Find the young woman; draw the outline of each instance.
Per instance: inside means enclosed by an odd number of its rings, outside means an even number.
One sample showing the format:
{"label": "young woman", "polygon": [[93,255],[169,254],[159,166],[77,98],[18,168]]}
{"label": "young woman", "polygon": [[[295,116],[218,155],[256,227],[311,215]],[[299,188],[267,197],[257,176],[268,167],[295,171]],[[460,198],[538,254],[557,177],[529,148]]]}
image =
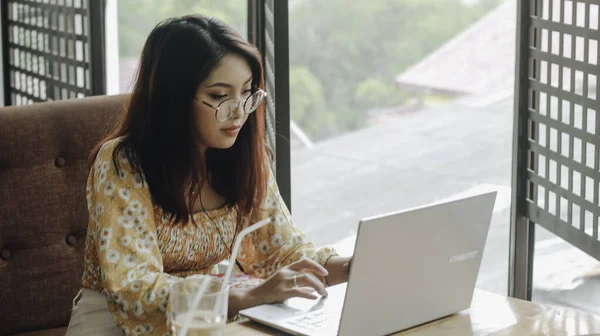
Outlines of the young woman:
{"label": "young woman", "polygon": [[236,262],[237,269],[252,285],[235,285],[229,296],[229,315],[234,316],[241,309],[265,303],[279,302],[292,297],[317,298],[316,293],[326,295],[325,286],[347,281],[348,258],[338,257],[332,248],[316,249],[293,224],[270,168],[270,155],[264,139],[264,90],[263,69],[259,52],[223,23],[212,18],[196,15],[170,19],[161,23],[150,33],[143,50],[137,79],[123,118],[112,134],[100,143],[92,154],[92,165],[87,184],[89,218],[82,289],[75,299],[68,335],[169,334],[166,317],[170,286],[183,277],[193,274],[214,274],[216,265],[229,257],[236,234],[245,227],[267,217],[273,222],[245,238]]}

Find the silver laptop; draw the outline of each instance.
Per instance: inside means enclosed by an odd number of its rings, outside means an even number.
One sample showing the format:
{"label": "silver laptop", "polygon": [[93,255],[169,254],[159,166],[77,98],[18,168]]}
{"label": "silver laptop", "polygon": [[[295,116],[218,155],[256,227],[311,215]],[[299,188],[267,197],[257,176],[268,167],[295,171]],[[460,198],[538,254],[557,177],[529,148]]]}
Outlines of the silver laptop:
{"label": "silver laptop", "polygon": [[496,191],[488,191],[416,208],[360,220],[354,254],[354,259],[348,283],[328,288],[328,296],[315,300],[295,298],[280,304],[263,305],[240,311],[241,315],[291,334],[308,336],[319,335],[387,335],[415,327],[453,314],[470,307],[496,197]]}

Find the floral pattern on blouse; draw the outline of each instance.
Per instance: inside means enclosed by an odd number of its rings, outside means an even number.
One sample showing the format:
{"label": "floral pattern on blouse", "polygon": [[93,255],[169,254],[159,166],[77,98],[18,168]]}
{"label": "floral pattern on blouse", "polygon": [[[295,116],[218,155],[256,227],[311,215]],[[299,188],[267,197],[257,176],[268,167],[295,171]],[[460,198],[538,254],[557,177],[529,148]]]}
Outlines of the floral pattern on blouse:
{"label": "floral pattern on blouse", "polygon": [[[119,174],[113,162],[113,152],[121,139],[115,139],[104,144],[98,154],[88,176],[86,191],[89,219],[86,241],[83,287],[101,292],[107,299],[109,308],[117,324],[126,334],[139,335],[148,334],[169,335],[166,315],[171,284],[186,276],[194,274],[214,274],[218,263],[228,258],[236,229],[237,213],[235,205],[193,215],[197,226],[190,221],[182,226],[172,226],[160,207],[153,203],[145,178],[136,173],[125,155],[118,154]],[[281,268],[305,257],[310,258],[323,265],[329,257],[337,253],[331,248],[315,249],[312,243],[305,241],[303,233],[293,224],[290,214],[281,197],[274,177],[271,172],[265,205],[254,213],[251,219],[252,223],[268,217],[272,218],[272,223],[254,232],[244,239],[237,259],[248,276],[261,279],[266,278]]]}

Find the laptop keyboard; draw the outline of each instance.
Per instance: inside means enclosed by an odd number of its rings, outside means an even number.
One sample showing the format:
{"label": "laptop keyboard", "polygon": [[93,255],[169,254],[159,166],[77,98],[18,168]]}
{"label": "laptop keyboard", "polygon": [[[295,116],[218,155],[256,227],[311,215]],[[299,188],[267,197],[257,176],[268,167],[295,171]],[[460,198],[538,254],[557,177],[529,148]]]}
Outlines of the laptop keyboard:
{"label": "laptop keyboard", "polygon": [[326,334],[336,335],[339,325],[340,319],[340,315],[324,311],[317,311],[311,312],[292,317],[284,322],[306,330],[318,332],[319,335]]}

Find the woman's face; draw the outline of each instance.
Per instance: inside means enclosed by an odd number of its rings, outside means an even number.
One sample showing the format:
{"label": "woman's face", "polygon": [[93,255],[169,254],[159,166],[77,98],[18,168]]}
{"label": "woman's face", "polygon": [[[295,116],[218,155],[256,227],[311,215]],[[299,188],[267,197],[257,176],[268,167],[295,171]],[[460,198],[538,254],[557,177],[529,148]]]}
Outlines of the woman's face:
{"label": "woman's face", "polygon": [[[242,127],[249,116],[243,112],[243,101],[251,94],[252,72],[246,60],[241,56],[234,54],[230,54],[222,58],[221,62],[201,84],[196,92],[194,101],[195,125],[199,141],[202,148],[215,148],[224,149],[233,146]],[[231,106],[235,107],[230,119],[223,121],[217,120],[215,108],[220,105],[218,113],[226,115]]]}

